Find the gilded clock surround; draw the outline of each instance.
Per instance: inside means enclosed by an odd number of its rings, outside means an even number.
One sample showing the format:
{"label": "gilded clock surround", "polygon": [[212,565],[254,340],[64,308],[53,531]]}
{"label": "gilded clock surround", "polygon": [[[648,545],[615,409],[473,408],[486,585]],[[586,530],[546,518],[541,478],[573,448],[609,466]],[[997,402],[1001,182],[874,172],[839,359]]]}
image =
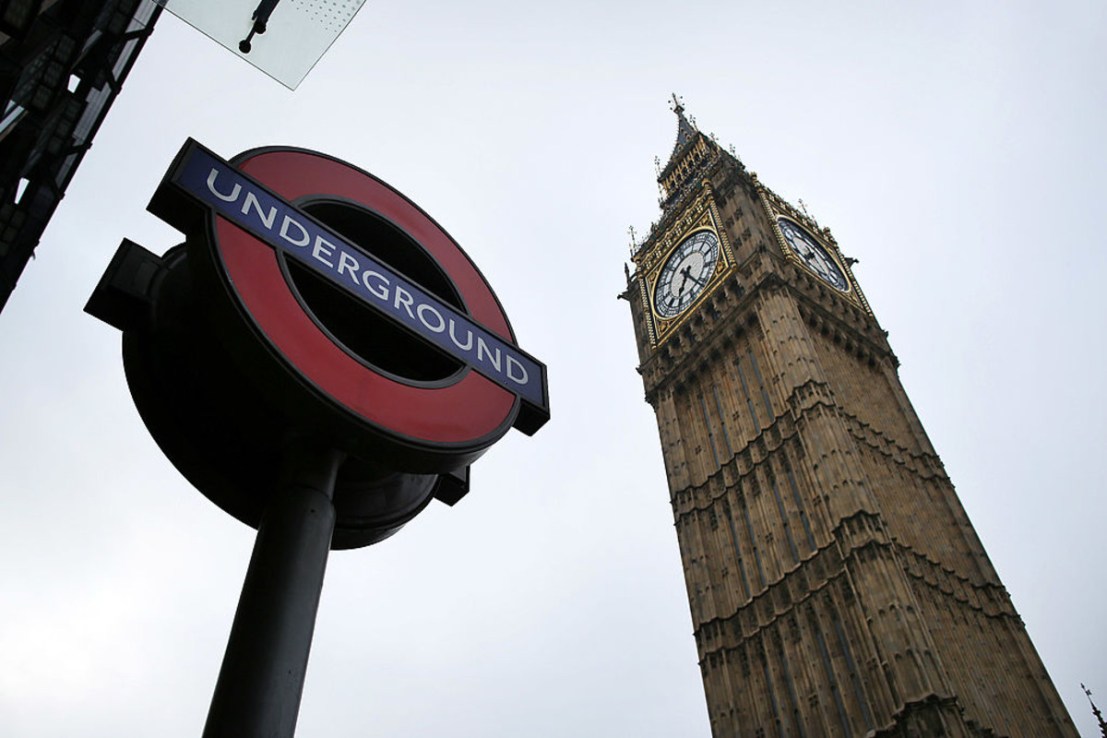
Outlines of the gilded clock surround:
{"label": "gilded clock surround", "polygon": [[776,243],[787,260],[808,274],[813,274],[804,262],[789,246],[778,224],[780,217],[790,220],[816,239],[844,276],[849,288],[842,296],[861,308],[871,316],[872,311],[863,293],[853,276],[849,260],[843,256],[829,228],[822,228],[810,216],[794,207],[763,184],[754,173],[753,178],[756,191],[763,207],[771,220]]}
{"label": "gilded clock surround", "polygon": [[[677,330],[735,269],[734,253],[725,231],[718,227],[719,219],[717,209],[712,199],[710,188],[705,187],[700,196],[690,206],[683,216],[672,223],[667,230],[651,240],[651,248],[640,250],[641,261],[635,256],[640,276],[639,283],[643,299],[649,307],[649,332],[655,346],[663,343]],[[655,292],[660,274],[671,256],[684,241],[700,231],[710,231],[719,241],[719,256],[712,274],[703,290],[688,306],[675,316],[667,318],[659,314],[654,304]]]}
{"label": "gilded clock surround", "polygon": [[[818,276],[839,292],[848,293],[851,289],[851,284],[845,273],[843,266],[820,239],[801,226],[790,219],[781,216],[774,219],[775,230],[783,239],[787,246],[786,254],[792,260],[811,270]],[[789,232],[793,234],[793,239],[798,237],[810,247],[814,246],[814,258],[823,257],[824,267],[828,272],[829,276],[823,274],[816,268],[810,264],[805,264],[792,239],[789,239]],[[840,280],[841,284],[835,284],[834,279]]]}

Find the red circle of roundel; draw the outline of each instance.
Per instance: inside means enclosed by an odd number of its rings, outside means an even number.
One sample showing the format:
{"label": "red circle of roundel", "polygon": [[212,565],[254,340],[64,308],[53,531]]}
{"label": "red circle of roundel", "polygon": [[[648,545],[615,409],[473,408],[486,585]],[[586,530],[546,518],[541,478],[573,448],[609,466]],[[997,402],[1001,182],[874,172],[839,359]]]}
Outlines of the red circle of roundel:
{"label": "red circle of roundel", "polygon": [[[221,217],[215,217],[215,246],[235,292],[259,329],[285,360],[298,372],[346,410],[377,428],[412,440],[444,445],[467,444],[507,429],[516,397],[475,371],[467,371],[453,384],[436,387],[412,386],[375,372],[334,343],[300,305],[283,275],[275,248]],[[312,196],[337,197],[355,202],[392,222],[419,243],[438,263],[452,281],[472,318],[511,343],[515,342],[505,314],[484,278],[452,239],[418,207],[383,182],[343,162],[310,151],[271,149],[245,155],[233,164],[289,202]]]}

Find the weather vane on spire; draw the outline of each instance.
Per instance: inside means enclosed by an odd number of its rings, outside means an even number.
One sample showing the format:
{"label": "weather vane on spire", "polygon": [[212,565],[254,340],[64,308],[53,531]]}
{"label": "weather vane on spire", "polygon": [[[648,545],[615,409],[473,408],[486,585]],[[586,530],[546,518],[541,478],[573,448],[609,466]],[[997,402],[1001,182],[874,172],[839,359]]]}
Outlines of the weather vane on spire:
{"label": "weather vane on spire", "polygon": [[678,97],[675,93],[673,93],[671,98],[672,102],[672,109],[678,116],[683,114],[684,108],[682,99]]}

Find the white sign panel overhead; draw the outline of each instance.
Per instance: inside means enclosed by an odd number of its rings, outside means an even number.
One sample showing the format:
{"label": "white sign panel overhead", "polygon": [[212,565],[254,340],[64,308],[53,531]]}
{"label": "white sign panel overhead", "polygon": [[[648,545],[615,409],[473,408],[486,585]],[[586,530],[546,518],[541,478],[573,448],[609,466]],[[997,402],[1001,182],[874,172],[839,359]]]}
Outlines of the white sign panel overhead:
{"label": "white sign panel overhead", "polygon": [[217,0],[155,0],[164,8],[287,87],[294,90],[363,6],[365,0]]}

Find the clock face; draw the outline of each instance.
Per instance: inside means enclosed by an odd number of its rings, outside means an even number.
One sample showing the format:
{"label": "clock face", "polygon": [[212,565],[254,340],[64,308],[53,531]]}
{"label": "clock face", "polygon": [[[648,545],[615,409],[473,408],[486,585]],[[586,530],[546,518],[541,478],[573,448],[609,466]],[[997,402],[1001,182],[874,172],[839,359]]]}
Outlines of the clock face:
{"label": "clock face", "polygon": [[849,284],[842,271],[834,260],[813,236],[791,221],[783,218],[777,220],[781,232],[789,246],[800,258],[800,260],[820,278],[836,289],[845,292],[849,290]]}
{"label": "clock face", "polygon": [[707,286],[719,260],[719,238],[711,231],[703,230],[690,235],[674,250],[662,269],[654,288],[654,305],[656,313],[663,318],[673,318],[688,308]]}

